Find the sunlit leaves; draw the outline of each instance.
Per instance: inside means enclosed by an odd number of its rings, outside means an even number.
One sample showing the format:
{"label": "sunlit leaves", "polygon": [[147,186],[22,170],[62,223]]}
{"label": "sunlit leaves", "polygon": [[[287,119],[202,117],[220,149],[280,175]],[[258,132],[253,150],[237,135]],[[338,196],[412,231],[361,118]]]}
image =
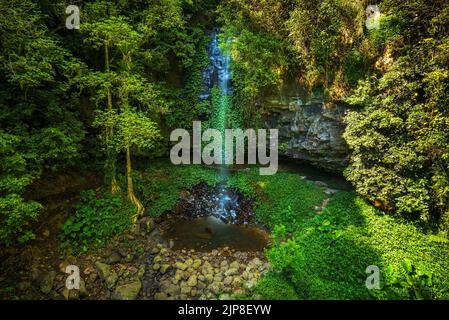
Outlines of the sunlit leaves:
{"label": "sunlit leaves", "polygon": [[129,147],[137,147],[143,149],[151,149],[157,140],[161,138],[156,122],[151,121],[149,117],[144,113],[135,111],[131,109],[127,109],[119,113],[113,110],[109,111],[99,112],[94,124],[96,126],[102,127],[103,129],[110,128],[114,128],[114,135],[107,143],[119,152],[124,150]]}

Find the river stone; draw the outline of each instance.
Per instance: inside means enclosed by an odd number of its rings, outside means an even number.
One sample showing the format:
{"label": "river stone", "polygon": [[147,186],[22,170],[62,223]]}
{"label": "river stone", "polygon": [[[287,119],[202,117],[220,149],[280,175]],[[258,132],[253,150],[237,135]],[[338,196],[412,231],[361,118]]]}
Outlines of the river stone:
{"label": "river stone", "polygon": [[183,271],[187,269],[187,265],[184,263],[180,262],[176,262],[175,266],[176,268],[181,270]]}
{"label": "river stone", "polygon": [[54,284],[55,276],[56,278],[56,273],[55,271],[51,271],[47,273],[46,273],[43,278],[40,284],[40,289],[42,293],[47,294],[52,290]]}
{"label": "river stone", "polygon": [[135,258],[137,256],[131,253],[129,253],[125,258],[125,262],[129,262],[128,263],[133,261]]}
{"label": "river stone", "polygon": [[163,274],[165,274],[168,270],[170,267],[170,265],[168,264],[163,264],[160,268],[160,272]]}
{"label": "river stone", "polygon": [[243,286],[247,289],[250,290],[254,288],[257,282],[256,280],[252,279],[247,281],[246,281]]}
{"label": "river stone", "polygon": [[108,264],[115,264],[120,262],[122,258],[120,254],[118,252],[114,251],[115,252],[112,252],[110,256],[109,256],[107,260]]}
{"label": "river stone", "polygon": [[192,287],[185,286],[183,287],[181,287],[181,294],[185,295],[189,295],[192,289],[190,288]]}
{"label": "river stone", "polygon": [[197,269],[201,266],[202,262],[200,259],[195,259],[193,263],[193,266],[191,266],[195,269]]}
{"label": "river stone", "polygon": [[206,286],[204,282],[202,281],[198,281],[197,288],[199,290],[203,290]]}
{"label": "river stone", "polygon": [[224,274],[226,276],[230,276],[238,274],[238,269],[234,268],[233,268],[226,270]]}
{"label": "river stone", "polygon": [[152,268],[152,269],[156,271],[160,269],[161,268],[160,264],[157,263],[153,265]]}
{"label": "river stone", "polygon": [[184,272],[181,270],[177,270],[174,277],[177,281],[181,281],[184,277]]}
{"label": "river stone", "polygon": [[82,297],[86,297],[88,296],[88,292],[87,291],[85,281],[82,279],[80,279],[80,283],[79,296]]}
{"label": "river stone", "polygon": [[232,285],[235,286],[240,286],[241,284],[241,278],[239,277],[235,277],[232,282]]}
{"label": "river stone", "polygon": [[92,272],[89,276],[89,280],[92,282],[96,281],[97,277],[98,279],[98,275],[95,271],[93,274]]}
{"label": "river stone", "polygon": [[237,261],[235,261],[230,264],[230,268],[232,268],[238,270],[239,270],[240,266],[239,262]]}
{"label": "river stone", "polygon": [[187,267],[192,267],[194,262],[193,263],[193,259],[190,258],[186,260],[185,263]]}
{"label": "river stone", "polygon": [[205,281],[209,283],[212,283],[214,280],[214,278],[212,274],[209,274],[205,275]]}
{"label": "river stone", "polygon": [[213,268],[209,261],[205,261],[202,268],[204,271],[204,269],[208,269],[209,271],[211,268],[213,273]]}
{"label": "river stone", "polygon": [[195,275],[191,275],[188,280],[187,283],[188,286],[193,287],[197,285],[197,276]]}
{"label": "river stone", "polygon": [[168,298],[167,294],[162,292],[159,292],[154,295],[154,300],[167,300]]}
{"label": "river stone", "polygon": [[333,195],[339,192],[337,191],[339,190],[328,188],[325,190],[325,194],[328,195]]}
{"label": "river stone", "polygon": [[97,261],[95,264],[96,268],[97,266],[98,273],[101,279],[105,282],[107,287],[110,289],[114,286],[118,279],[118,277],[114,270],[111,270],[111,266],[107,264]]}
{"label": "river stone", "polygon": [[59,292],[64,298],[64,299],[69,300],[77,300],[79,297],[80,292],[79,291],[74,289],[70,290],[66,287],[64,287],[60,289]]}
{"label": "river stone", "polygon": [[322,187],[327,188],[327,184],[325,182],[321,181],[315,181],[315,185],[318,187]]}
{"label": "river stone", "polygon": [[231,276],[226,277],[223,281],[223,284],[227,286],[228,286],[232,283],[233,279]]}
{"label": "river stone", "polygon": [[67,266],[72,265],[76,265],[76,258],[72,256],[67,256],[64,261],[63,261],[59,264],[59,268],[62,273],[65,273],[66,271]]}
{"label": "river stone", "polygon": [[233,292],[233,297],[237,297],[243,295],[244,293],[245,292],[241,289],[238,289]]}
{"label": "river stone", "polygon": [[152,254],[156,254],[159,253],[160,249],[158,247],[154,247],[151,251],[150,253]]}
{"label": "river stone", "polygon": [[212,283],[209,287],[210,291],[214,294],[219,294],[221,290],[222,284],[221,282],[216,282]]}
{"label": "river stone", "polygon": [[174,296],[179,293],[180,289],[180,287],[171,283],[169,279],[168,279],[161,282],[160,291],[164,293],[169,296]]}
{"label": "river stone", "polygon": [[223,280],[223,276],[220,274],[216,274],[214,277],[214,281],[217,282],[221,282]]}
{"label": "river stone", "polygon": [[140,281],[137,280],[130,283],[118,286],[116,288],[112,296],[113,299],[118,300],[135,300],[137,297],[140,291],[142,286]]}
{"label": "river stone", "polygon": [[253,259],[252,262],[254,265],[258,267],[263,264],[261,260],[260,259],[256,257],[256,258]]}
{"label": "river stone", "polygon": [[137,276],[140,281],[143,277],[145,273],[145,266],[141,266],[138,271]]}

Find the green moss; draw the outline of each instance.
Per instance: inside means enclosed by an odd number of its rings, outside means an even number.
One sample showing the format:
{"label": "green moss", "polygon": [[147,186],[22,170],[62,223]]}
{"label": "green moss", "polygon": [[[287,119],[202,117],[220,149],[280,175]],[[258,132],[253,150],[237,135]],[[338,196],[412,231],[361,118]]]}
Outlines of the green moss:
{"label": "green moss", "polygon": [[280,274],[270,272],[262,279],[258,283],[255,290],[256,294],[260,295],[261,299],[268,300],[295,300],[299,299],[299,297],[295,290],[294,286],[289,282],[287,278]]}
{"label": "green moss", "polygon": [[286,173],[280,173],[270,176],[260,176],[257,169],[252,169],[250,173],[240,172],[233,175],[229,178],[229,185],[235,187],[248,196],[255,196],[257,199],[255,210],[258,221],[272,228],[276,225],[281,224],[285,225],[288,231],[293,231],[298,222],[299,222],[314,212],[314,207],[320,205],[325,196],[322,190],[314,185],[312,182],[301,179],[298,175]]}

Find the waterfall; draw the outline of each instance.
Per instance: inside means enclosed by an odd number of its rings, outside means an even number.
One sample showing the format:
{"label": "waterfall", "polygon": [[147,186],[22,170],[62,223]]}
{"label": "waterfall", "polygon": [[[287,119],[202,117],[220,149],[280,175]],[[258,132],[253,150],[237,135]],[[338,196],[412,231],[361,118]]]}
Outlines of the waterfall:
{"label": "waterfall", "polygon": [[[219,99],[218,108],[215,113],[211,115],[215,128],[222,132],[223,141],[222,164],[220,168],[220,174],[224,182],[229,173],[228,169],[224,163],[225,158],[224,137],[224,133],[228,123],[228,115],[230,99],[232,94],[231,81],[232,77],[231,68],[231,57],[220,49],[219,29],[214,29],[211,33],[211,39],[208,46],[209,64],[203,71],[204,90],[200,97],[203,100],[211,100],[211,91],[213,87],[217,87],[219,91]],[[230,222],[236,220],[236,210],[230,209],[231,197],[224,183],[220,188],[217,197],[219,204],[216,216],[225,221]]]}

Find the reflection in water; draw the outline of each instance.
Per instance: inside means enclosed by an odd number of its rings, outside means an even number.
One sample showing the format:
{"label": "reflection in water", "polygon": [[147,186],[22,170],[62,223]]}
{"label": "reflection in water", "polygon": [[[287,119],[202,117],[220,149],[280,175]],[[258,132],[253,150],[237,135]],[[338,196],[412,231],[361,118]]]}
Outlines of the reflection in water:
{"label": "reflection in water", "polygon": [[205,218],[198,218],[190,220],[180,219],[174,219],[168,222],[162,233],[164,238],[172,243],[175,250],[182,249],[194,249],[200,251],[209,251],[221,247],[228,247],[240,251],[262,251],[266,246],[268,242],[268,233],[254,226],[249,226],[229,224],[224,223],[220,220],[214,217],[207,217]]}
{"label": "reflection in water", "polygon": [[317,181],[323,181],[331,188],[348,191],[353,190],[353,186],[344,178],[342,174],[335,173],[329,172],[316,166],[309,164],[305,162],[301,162],[296,160],[280,159],[278,172],[288,172],[297,174],[300,176],[305,176],[308,180]]}

